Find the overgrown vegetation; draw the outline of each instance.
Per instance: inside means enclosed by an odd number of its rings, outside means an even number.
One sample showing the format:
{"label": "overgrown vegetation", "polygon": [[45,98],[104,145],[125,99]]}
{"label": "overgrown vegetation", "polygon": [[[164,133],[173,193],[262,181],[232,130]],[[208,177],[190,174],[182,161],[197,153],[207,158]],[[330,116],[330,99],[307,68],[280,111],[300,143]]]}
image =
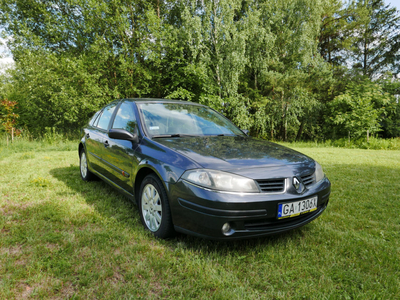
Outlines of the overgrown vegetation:
{"label": "overgrown vegetation", "polygon": [[7,144],[7,137],[4,135],[0,135],[0,161],[14,154],[19,153],[29,153],[34,154],[34,152],[51,151],[67,151],[76,150],[78,146],[77,137],[75,136],[71,136],[63,135],[56,133],[54,128],[47,128],[43,136],[39,137],[34,137],[27,132],[23,132],[15,139],[13,143]]}
{"label": "overgrown vegetation", "polygon": [[400,150],[400,138],[384,139],[371,137],[367,142],[367,138],[362,138],[354,140],[349,140],[345,138],[335,140],[317,141],[312,142],[310,141],[305,141],[286,143],[280,143],[289,147],[324,148],[328,147],[337,148],[361,149],[378,150]]}
{"label": "overgrown vegetation", "polygon": [[390,138],[400,136],[400,107],[395,95],[400,94],[398,53],[400,45],[399,12],[395,9],[385,5],[383,0],[273,0],[185,0],[85,1],[53,0],[47,1],[5,0],[0,3],[0,27],[12,38],[7,42],[15,60],[15,68],[0,76],[0,98],[18,102],[19,125],[35,136],[43,135],[46,129],[54,127],[59,132],[74,132],[99,108],[117,98],[134,97],[163,97],[183,99],[206,104],[222,112],[242,128],[250,129],[252,135],[271,139],[288,141],[350,138],[355,139],[369,135]]}
{"label": "overgrown vegetation", "polygon": [[321,217],[302,228],[283,234],[267,238],[230,242],[214,242],[181,235],[168,241],[158,240],[144,230],[140,222],[136,206],[101,181],[86,183],[80,179],[76,143],[70,143],[72,151],[55,151],[54,144],[35,141],[23,145],[18,141],[11,146],[2,148],[0,154],[6,149],[15,149],[6,156],[0,157],[0,270],[0,299],[38,298],[43,299],[65,298],[138,299],[178,298],[219,299],[400,299],[400,216],[400,151],[378,151],[303,147],[298,149],[319,161],[332,182],[332,193],[328,208]]}

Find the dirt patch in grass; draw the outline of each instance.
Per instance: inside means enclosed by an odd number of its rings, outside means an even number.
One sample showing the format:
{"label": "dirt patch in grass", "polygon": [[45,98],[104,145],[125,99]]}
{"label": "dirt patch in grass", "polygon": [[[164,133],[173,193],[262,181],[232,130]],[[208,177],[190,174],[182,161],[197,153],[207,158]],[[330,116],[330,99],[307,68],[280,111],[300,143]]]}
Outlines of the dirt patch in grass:
{"label": "dirt patch in grass", "polygon": [[107,279],[107,281],[113,285],[117,285],[122,283],[126,283],[124,276],[118,271],[114,271],[114,272],[112,277]]}
{"label": "dirt patch in grass", "polygon": [[6,198],[2,207],[0,207],[0,213],[4,216],[11,216],[19,212],[20,211],[25,211],[25,210],[34,206],[42,203],[44,201],[34,201],[36,202],[30,201],[15,201],[11,200],[8,198]]}
{"label": "dirt patch in grass", "polygon": [[18,283],[14,291],[15,299],[25,299],[34,298],[41,299],[45,298],[56,299],[68,299],[76,293],[76,289],[74,287],[70,282],[64,283],[58,279],[53,277],[46,276],[41,278],[39,282],[30,282],[29,284],[25,282]]}
{"label": "dirt patch in grass", "polygon": [[167,288],[160,283],[160,278],[153,278],[151,281],[150,285],[151,287],[149,292],[149,296],[157,298],[159,298],[161,297],[164,290],[168,290]]}
{"label": "dirt patch in grass", "polygon": [[33,291],[34,290],[33,287],[30,286],[25,284],[22,284],[21,287],[22,291],[20,295],[20,299],[27,299]]}
{"label": "dirt patch in grass", "polygon": [[52,243],[47,243],[46,246],[46,248],[50,250],[51,252],[60,250],[61,246],[60,248],[60,245]]}
{"label": "dirt patch in grass", "polygon": [[7,254],[13,256],[21,255],[22,253],[22,246],[18,245],[17,246],[9,247],[4,247],[0,248],[0,255],[4,255]]}
{"label": "dirt patch in grass", "polygon": [[66,282],[68,283],[63,284],[62,288],[59,292],[59,296],[58,294],[57,297],[52,298],[55,299],[69,299],[76,293],[76,289],[70,282]]}

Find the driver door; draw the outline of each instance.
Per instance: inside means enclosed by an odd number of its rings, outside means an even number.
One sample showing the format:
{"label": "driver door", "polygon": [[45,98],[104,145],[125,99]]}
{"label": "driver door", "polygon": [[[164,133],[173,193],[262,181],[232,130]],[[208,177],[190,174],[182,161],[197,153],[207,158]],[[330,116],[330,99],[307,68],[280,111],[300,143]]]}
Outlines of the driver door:
{"label": "driver door", "polygon": [[[125,140],[113,139],[107,136],[106,141],[108,144],[103,157],[105,167],[106,175],[110,180],[130,194],[133,194],[133,188],[132,177],[133,169],[137,166],[138,162],[135,152],[139,144],[134,142]],[[122,102],[118,109],[110,129],[123,129],[133,133],[138,133],[136,117],[135,116],[134,106],[132,102],[126,101],[128,102]]]}

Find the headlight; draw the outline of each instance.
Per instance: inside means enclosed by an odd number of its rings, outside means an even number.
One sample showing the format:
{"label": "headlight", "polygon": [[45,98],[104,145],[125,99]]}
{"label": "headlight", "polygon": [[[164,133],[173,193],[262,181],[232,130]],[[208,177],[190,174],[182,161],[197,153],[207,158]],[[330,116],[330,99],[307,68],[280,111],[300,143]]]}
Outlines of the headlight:
{"label": "headlight", "polygon": [[316,181],[317,182],[321,181],[324,177],[325,176],[322,168],[320,164],[316,162],[315,163],[315,169],[316,167],[315,171]]}
{"label": "headlight", "polygon": [[200,186],[208,188],[222,191],[239,192],[247,193],[254,192],[260,192],[254,180],[248,178],[233,174],[225,172],[213,170],[205,169],[188,170],[182,175],[182,179]]}

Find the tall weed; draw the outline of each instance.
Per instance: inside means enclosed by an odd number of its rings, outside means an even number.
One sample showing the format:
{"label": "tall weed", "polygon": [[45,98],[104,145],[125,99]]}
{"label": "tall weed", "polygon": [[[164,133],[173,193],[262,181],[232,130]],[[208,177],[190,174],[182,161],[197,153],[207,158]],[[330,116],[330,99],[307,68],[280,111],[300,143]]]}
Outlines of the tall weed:
{"label": "tall weed", "polygon": [[43,136],[35,138],[26,130],[19,136],[14,138],[14,142],[11,142],[10,138],[7,146],[7,138],[6,134],[0,135],[0,160],[4,159],[14,153],[34,152],[49,151],[69,151],[74,150],[78,148],[78,143],[79,139],[76,134],[75,136],[72,135],[66,136],[62,134],[57,133],[54,128],[49,128]]}

